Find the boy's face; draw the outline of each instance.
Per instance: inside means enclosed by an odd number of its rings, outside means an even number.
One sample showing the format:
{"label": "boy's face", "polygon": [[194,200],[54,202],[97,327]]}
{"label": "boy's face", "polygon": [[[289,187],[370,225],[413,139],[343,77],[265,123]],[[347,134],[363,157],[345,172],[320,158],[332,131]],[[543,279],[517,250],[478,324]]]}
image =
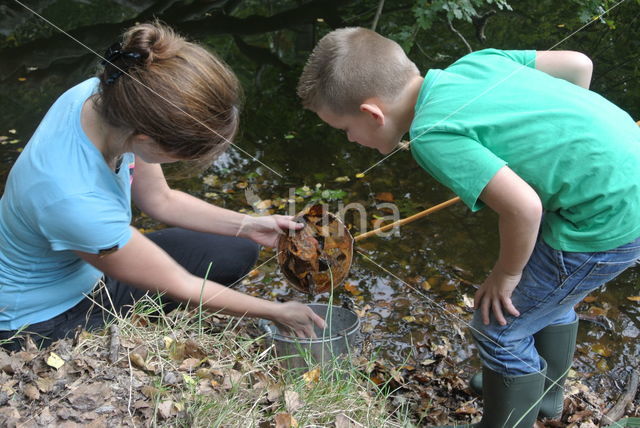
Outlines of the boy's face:
{"label": "boy's face", "polygon": [[363,146],[376,149],[383,154],[389,154],[398,144],[402,135],[397,135],[389,124],[384,124],[384,117],[381,122],[379,117],[376,117],[367,111],[361,111],[356,114],[348,114],[340,115],[334,114],[329,108],[322,108],[317,113],[320,119],[335,129],[343,130],[346,134],[349,141],[358,143]]}

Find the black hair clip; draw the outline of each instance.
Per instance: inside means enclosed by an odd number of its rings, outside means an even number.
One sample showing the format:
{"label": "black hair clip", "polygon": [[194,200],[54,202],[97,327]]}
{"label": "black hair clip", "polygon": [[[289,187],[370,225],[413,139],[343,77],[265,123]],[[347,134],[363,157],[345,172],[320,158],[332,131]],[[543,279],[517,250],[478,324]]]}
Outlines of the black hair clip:
{"label": "black hair clip", "polygon": [[99,63],[104,66],[111,65],[117,69],[108,76],[105,82],[107,85],[111,85],[133,65],[132,63],[117,66],[113,63],[122,58],[135,60],[139,60],[142,56],[140,53],[136,52],[124,51],[120,42],[116,42],[107,49],[104,55],[104,59]]}

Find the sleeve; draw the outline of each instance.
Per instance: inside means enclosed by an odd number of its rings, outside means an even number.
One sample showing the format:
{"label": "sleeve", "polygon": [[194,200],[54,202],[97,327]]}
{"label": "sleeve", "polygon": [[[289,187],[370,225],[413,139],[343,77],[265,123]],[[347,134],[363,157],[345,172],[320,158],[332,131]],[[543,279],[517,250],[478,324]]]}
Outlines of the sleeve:
{"label": "sleeve", "polygon": [[522,65],[535,69],[536,67],[536,50],[495,50],[500,54]]}
{"label": "sleeve", "polygon": [[130,225],[130,217],[128,209],[112,199],[93,193],[86,193],[59,200],[45,207],[42,211],[39,220],[39,227],[41,232],[49,241],[53,250],[57,251],[68,250],[76,250],[94,254],[113,251],[124,246],[132,236]]}
{"label": "sleeve", "polygon": [[477,211],[484,207],[484,203],[478,198],[488,183],[500,169],[507,163],[477,141],[467,136],[439,131],[426,134],[411,143],[412,155],[419,165],[437,180],[457,194],[472,211]]}

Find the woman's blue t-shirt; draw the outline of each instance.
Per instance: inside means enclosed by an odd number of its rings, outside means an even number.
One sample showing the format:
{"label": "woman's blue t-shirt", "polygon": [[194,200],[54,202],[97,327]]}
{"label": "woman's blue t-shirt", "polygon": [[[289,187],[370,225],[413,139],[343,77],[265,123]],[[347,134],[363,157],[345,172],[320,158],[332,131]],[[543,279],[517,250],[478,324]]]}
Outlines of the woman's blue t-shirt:
{"label": "woman's blue t-shirt", "polygon": [[111,170],[100,152],[87,137],[81,126],[80,117],[83,104],[97,89],[99,80],[93,77],[66,91],[52,106],[13,166],[0,202],[0,330],[13,330],[52,318],[77,304],[95,285],[103,274],[81,259],[73,250],[96,254],[124,246],[131,237],[130,170],[133,166],[134,156],[130,153],[125,154],[118,172]]}

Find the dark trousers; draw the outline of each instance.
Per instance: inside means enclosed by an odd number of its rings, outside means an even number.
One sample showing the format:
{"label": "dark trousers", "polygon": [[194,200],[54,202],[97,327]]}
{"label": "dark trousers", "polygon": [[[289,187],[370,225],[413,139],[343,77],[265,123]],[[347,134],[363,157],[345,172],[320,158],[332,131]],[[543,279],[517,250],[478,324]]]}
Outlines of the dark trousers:
{"label": "dark trousers", "polygon": [[[259,246],[248,239],[195,232],[178,228],[169,228],[145,235],[168,253],[176,261],[192,274],[204,278],[211,264],[207,278],[227,286],[232,286],[248,273],[254,265],[258,256]],[[17,335],[11,342],[2,345],[5,349],[18,350],[22,347],[24,336],[29,334],[39,347],[47,346],[57,339],[68,337],[79,327],[88,330],[100,329],[113,317],[112,312],[124,315],[131,310],[136,301],[143,297],[147,292],[109,277],[104,277],[104,286],[97,286],[90,296],[85,298],[72,308],[48,320],[27,326],[21,331],[0,331],[0,341],[9,339]],[[161,303],[166,314],[180,304],[165,297]]]}

